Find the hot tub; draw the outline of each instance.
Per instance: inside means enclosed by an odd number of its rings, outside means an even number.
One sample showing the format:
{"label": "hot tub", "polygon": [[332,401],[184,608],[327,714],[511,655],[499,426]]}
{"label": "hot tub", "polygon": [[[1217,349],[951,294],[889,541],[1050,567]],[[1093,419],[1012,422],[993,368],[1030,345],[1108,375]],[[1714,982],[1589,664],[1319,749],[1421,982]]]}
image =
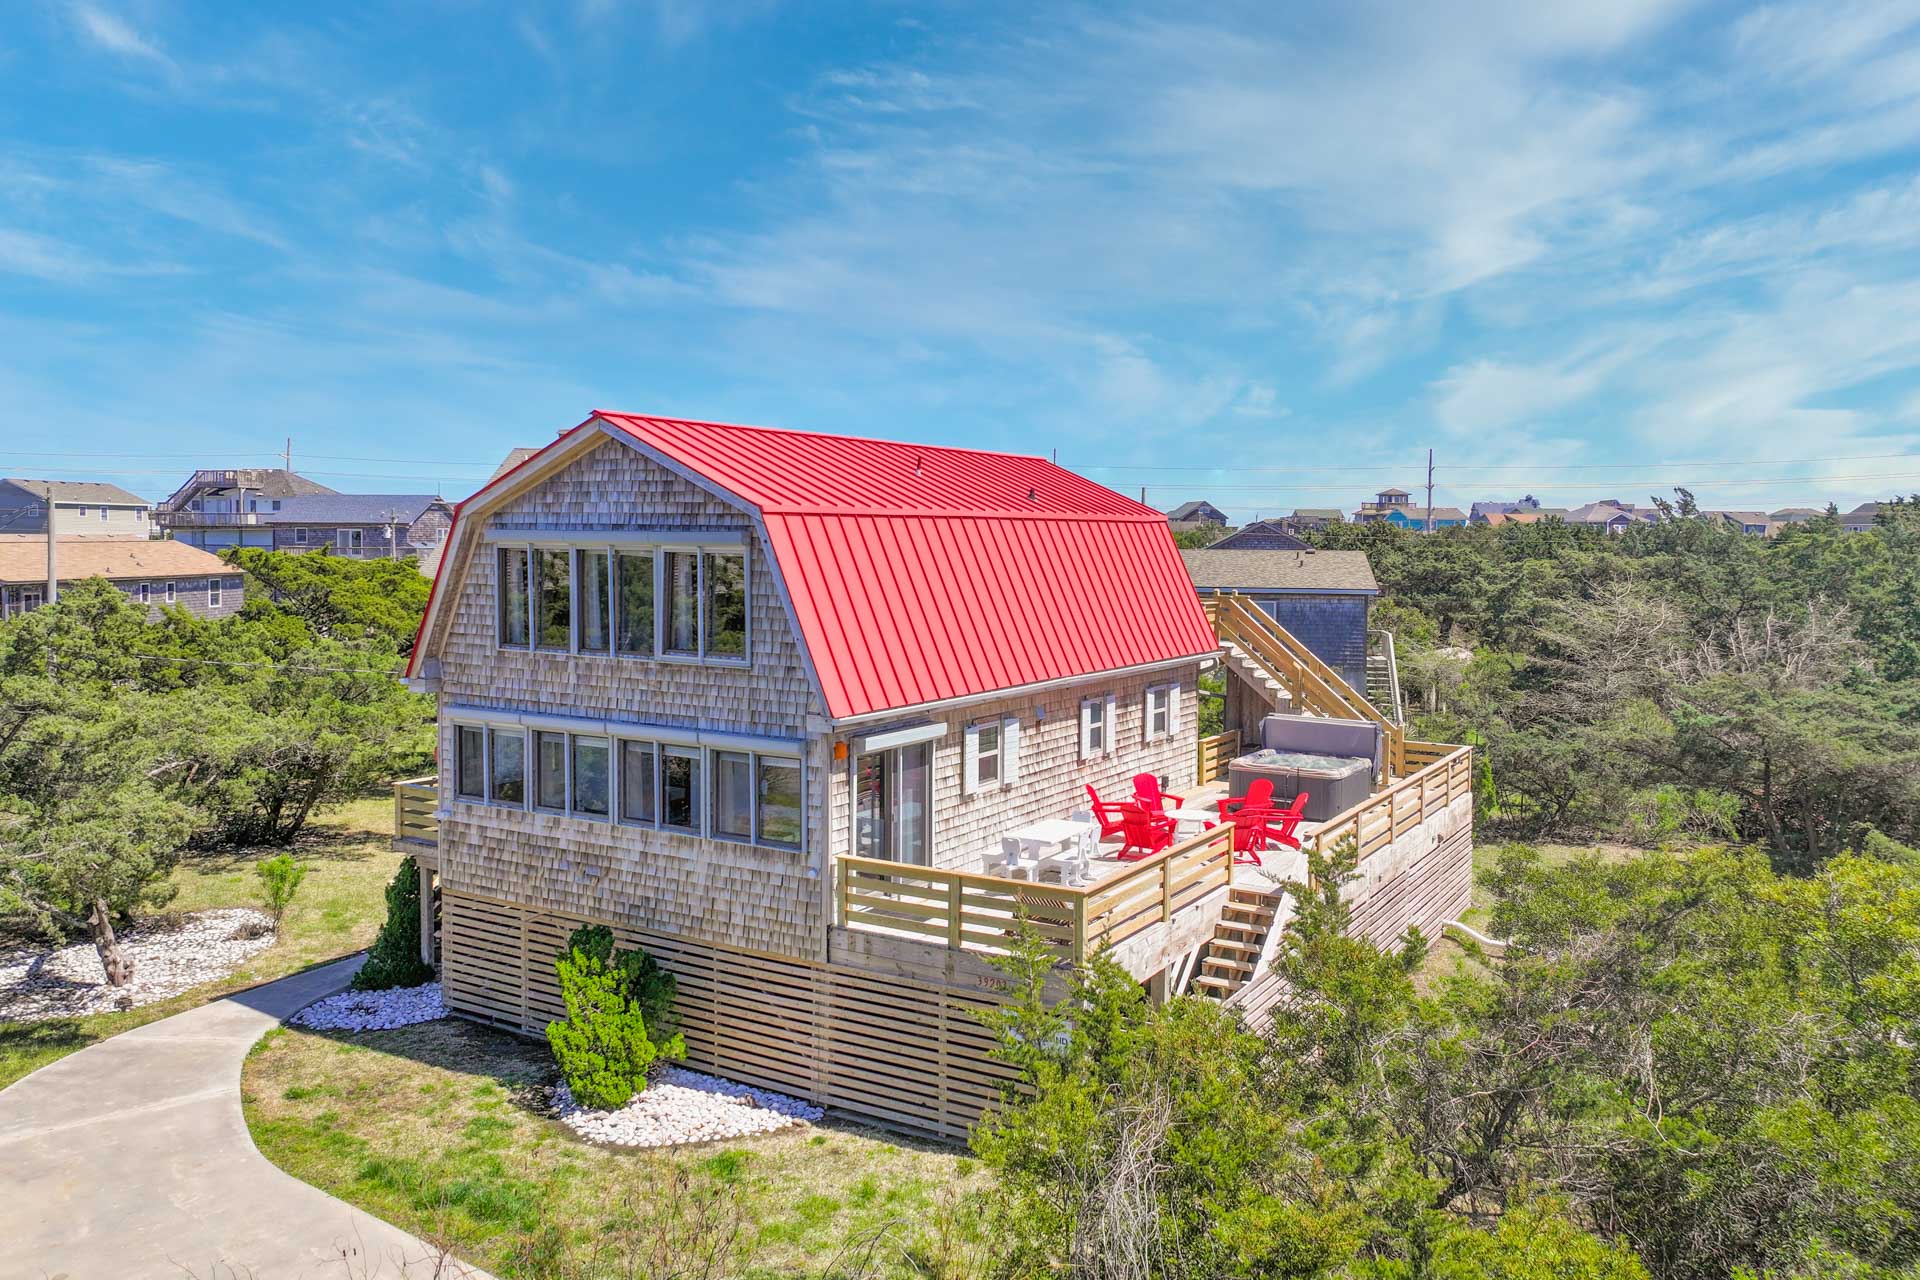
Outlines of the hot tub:
{"label": "hot tub", "polygon": [[1364,758],[1269,749],[1263,749],[1234,759],[1229,766],[1229,795],[1244,796],[1255,777],[1265,777],[1273,782],[1275,807],[1286,807],[1303,789],[1309,796],[1304,815],[1307,820],[1320,823],[1364,801],[1371,792],[1372,762]]}

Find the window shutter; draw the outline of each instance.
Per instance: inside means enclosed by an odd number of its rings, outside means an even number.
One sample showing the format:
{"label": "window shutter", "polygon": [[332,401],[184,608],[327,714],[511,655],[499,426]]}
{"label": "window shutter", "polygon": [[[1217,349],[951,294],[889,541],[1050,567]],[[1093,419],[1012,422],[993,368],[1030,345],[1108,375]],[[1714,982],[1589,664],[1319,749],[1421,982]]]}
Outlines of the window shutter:
{"label": "window shutter", "polygon": [[1112,753],[1116,750],[1117,710],[1117,697],[1109,694],[1104,702],[1105,726],[1104,745],[1106,753]]}
{"label": "window shutter", "polygon": [[963,794],[971,795],[979,790],[978,747],[978,726],[968,726],[964,731],[963,754]]}
{"label": "window shutter", "polygon": [[1017,717],[1008,717],[1003,720],[1001,728],[1001,777],[1005,783],[1017,783],[1020,779],[1020,723]]}
{"label": "window shutter", "polygon": [[1079,704],[1078,715],[1079,743],[1079,759],[1083,761],[1090,757],[1090,730],[1093,722],[1092,716],[1097,704],[1090,700],[1084,700]]}
{"label": "window shutter", "polygon": [[1143,730],[1143,741],[1149,743],[1155,740],[1155,732],[1153,722],[1152,709],[1156,687],[1149,686],[1143,691],[1141,706],[1141,714]]}
{"label": "window shutter", "polygon": [[1180,730],[1181,685],[1176,682],[1168,686],[1169,707],[1167,721],[1169,736],[1177,735]]}

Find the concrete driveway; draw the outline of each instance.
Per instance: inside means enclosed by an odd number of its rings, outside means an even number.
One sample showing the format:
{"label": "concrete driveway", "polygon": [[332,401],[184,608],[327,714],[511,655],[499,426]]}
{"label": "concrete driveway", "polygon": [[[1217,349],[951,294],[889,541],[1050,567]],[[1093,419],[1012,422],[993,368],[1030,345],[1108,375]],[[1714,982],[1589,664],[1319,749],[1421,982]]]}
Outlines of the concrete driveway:
{"label": "concrete driveway", "polygon": [[355,957],[271,983],[115,1036],[64,1058],[0,1091],[0,1277],[89,1279],[146,1277],[275,1280],[322,1276],[344,1280],[485,1276],[441,1257],[427,1243],[280,1171],[257,1151],[244,1124],[239,1075],[247,1051],[267,1030],[310,1001],[343,988],[360,960]]}

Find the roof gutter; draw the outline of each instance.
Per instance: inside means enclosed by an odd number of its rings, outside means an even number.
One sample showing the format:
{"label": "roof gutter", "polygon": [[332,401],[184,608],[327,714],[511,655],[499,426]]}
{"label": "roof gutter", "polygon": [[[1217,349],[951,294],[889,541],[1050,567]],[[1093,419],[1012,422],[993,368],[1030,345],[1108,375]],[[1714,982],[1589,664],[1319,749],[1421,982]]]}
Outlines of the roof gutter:
{"label": "roof gutter", "polygon": [[1099,672],[1084,673],[1002,688],[981,693],[911,705],[889,707],[852,716],[834,718],[829,721],[834,729],[846,729],[916,714],[960,708],[1070,686],[1179,668],[1216,658],[1217,652],[1211,649],[1204,652]]}

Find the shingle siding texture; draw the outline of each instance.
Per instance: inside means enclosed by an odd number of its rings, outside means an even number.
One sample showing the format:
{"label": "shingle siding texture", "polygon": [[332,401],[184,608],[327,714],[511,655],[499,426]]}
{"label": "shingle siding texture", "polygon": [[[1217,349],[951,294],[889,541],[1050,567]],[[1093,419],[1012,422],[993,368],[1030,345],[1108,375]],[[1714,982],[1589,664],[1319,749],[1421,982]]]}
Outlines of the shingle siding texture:
{"label": "shingle siding texture", "polygon": [[1368,597],[1292,595],[1256,599],[1259,606],[1330,666],[1334,667],[1354,689],[1366,689],[1366,662],[1368,643]]}
{"label": "shingle siding texture", "polygon": [[[455,592],[442,659],[442,705],[460,704],[793,738],[803,738],[813,695],[765,554],[746,516],[697,487],[611,441],[494,513],[491,527],[671,528],[748,530],[749,669],[499,649],[495,640],[493,546],[470,538],[441,586]],[[440,826],[441,874],[450,889],[781,955],[824,958],[822,877],[808,868],[826,841],[816,791],[826,767],[824,738],[807,761],[809,849],[804,853],[771,850],[567,817],[455,802]],[[440,760],[455,759],[453,726],[442,719]],[[442,769],[443,805],[451,801],[452,771]]]}

